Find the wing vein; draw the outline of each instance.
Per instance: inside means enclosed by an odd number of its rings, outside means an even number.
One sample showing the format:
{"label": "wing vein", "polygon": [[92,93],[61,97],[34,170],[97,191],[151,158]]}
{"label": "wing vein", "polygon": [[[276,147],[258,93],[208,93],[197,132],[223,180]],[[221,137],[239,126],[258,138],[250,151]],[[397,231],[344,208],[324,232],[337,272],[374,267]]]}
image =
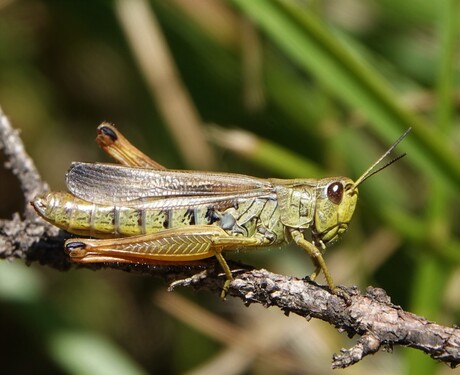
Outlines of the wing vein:
{"label": "wing vein", "polygon": [[182,206],[190,206],[190,202],[197,204],[206,204],[217,201],[230,201],[238,197],[252,197],[270,195],[274,193],[273,184],[268,180],[237,174],[189,171],[161,170],[127,167],[114,164],[90,163],[82,163],[78,162],[72,164],[66,176],[66,183],[69,190],[72,194],[82,199],[99,204],[130,204],[128,203],[154,205],[156,200],[165,200],[167,203],[155,203],[159,206],[172,205],[173,207]]}

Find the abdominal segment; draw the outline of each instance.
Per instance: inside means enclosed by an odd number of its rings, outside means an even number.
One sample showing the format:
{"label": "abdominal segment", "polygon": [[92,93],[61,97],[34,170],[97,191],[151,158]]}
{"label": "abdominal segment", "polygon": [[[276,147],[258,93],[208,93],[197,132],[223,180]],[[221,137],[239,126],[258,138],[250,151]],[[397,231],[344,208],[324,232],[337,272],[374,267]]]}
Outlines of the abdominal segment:
{"label": "abdominal segment", "polygon": [[281,242],[284,238],[284,232],[279,219],[278,206],[276,201],[269,199],[250,199],[221,203],[214,205],[207,204],[190,207],[185,204],[179,207],[171,208],[167,199],[150,202],[142,202],[138,205],[122,206],[97,204],[80,199],[69,193],[59,192],[36,198],[32,203],[39,214],[53,224],[67,231],[78,235],[99,238],[112,238],[148,234],[170,229],[196,225],[216,225],[227,231],[231,235],[247,237],[251,237],[258,233],[270,236],[270,242]]}

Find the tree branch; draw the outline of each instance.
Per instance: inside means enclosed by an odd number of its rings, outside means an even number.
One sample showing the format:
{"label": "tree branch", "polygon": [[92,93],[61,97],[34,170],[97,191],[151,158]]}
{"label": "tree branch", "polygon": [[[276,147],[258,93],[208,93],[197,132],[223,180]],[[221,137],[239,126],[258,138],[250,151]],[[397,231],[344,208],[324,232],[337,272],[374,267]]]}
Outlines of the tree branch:
{"label": "tree branch", "polygon": [[[263,270],[249,270],[247,266],[231,263],[231,269],[239,268],[235,273],[235,278],[230,286],[229,295],[240,298],[245,304],[258,303],[268,306],[276,306],[288,314],[293,313],[309,319],[313,317],[326,321],[341,331],[345,331],[351,337],[358,334],[360,338],[352,348],[341,350],[340,354],[333,356],[333,368],[344,368],[359,361],[368,354],[373,354],[383,348],[390,348],[395,345],[407,346],[421,350],[437,360],[445,362],[455,368],[460,362],[460,329],[456,327],[445,327],[403,310],[398,306],[392,304],[390,299],[382,289],[368,287],[366,294],[362,294],[355,288],[342,288],[350,297],[345,301],[342,297],[331,294],[327,288],[322,287],[307,279],[301,279],[279,275]],[[5,259],[21,258],[29,263],[35,261],[63,271],[74,266],[63,251],[63,241],[70,236],[40,219],[32,210],[29,203],[36,194],[47,192],[48,186],[42,180],[31,159],[27,154],[17,131],[12,128],[7,118],[0,109],[0,147],[6,158],[5,167],[9,168],[19,180],[26,205],[25,211],[20,216],[17,212],[11,220],[0,220],[0,258]],[[139,264],[84,264],[77,267],[96,269],[107,267],[157,276],[171,283],[171,289],[179,285],[210,290],[219,294],[226,276],[213,271],[214,261],[205,261],[185,266],[163,266]]]}

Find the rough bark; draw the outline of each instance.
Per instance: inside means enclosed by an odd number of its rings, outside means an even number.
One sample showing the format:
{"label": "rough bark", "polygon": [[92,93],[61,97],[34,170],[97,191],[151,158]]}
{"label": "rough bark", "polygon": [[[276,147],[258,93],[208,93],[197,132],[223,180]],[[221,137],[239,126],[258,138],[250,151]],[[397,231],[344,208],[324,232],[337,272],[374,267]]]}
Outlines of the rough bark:
{"label": "rough bark", "polygon": [[[276,306],[287,314],[292,313],[308,318],[322,319],[350,336],[360,335],[360,338],[352,348],[343,350],[333,356],[333,368],[344,368],[359,361],[368,354],[373,354],[382,349],[390,349],[395,345],[407,346],[421,350],[437,360],[445,362],[455,368],[460,362],[460,328],[443,326],[406,311],[392,303],[383,289],[369,287],[364,295],[355,288],[342,288],[349,298],[344,298],[330,293],[328,289],[306,279],[301,279],[275,274],[262,269],[256,270],[230,262],[231,269],[236,269],[234,281],[230,285],[229,295],[239,298],[246,304],[259,303],[265,306]],[[32,160],[27,154],[17,131],[12,128],[8,120],[0,109],[0,148],[6,159],[5,167],[10,169],[19,181],[25,202],[25,209],[23,213],[16,213],[11,220],[0,220],[0,259],[22,259],[29,263],[36,262],[64,271],[74,266],[63,251],[63,243],[68,235],[37,217],[29,204],[35,195],[47,191],[49,187],[42,180]],[[132,272],[143,273],[162,278],[171,284],[170,290],[179,285],[220,293],[225,277],[214,270],[215,262],[209,261],[186,266],[168,266],[117,264],[77,265],[80,267],[98,269],[106,267]]]}

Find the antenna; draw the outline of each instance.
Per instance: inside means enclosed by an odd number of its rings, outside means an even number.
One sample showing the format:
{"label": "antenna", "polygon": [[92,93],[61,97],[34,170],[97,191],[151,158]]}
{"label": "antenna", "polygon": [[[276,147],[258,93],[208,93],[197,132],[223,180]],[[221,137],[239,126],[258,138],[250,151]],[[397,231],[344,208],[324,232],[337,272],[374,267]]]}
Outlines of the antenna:
{"label": "antenna", "polygon": [[411,127],[405,131],[387,151],[374,163],[359,177],[354,184],[353,189],[355,189],[362,183],[367,179],[372,176],[386,168],[406,155],[406,152],[400,155],[390,161],[386,164],[374,171],[373,170],[384,158],[390,154],[393,150],[407,135],[412,129]]}

